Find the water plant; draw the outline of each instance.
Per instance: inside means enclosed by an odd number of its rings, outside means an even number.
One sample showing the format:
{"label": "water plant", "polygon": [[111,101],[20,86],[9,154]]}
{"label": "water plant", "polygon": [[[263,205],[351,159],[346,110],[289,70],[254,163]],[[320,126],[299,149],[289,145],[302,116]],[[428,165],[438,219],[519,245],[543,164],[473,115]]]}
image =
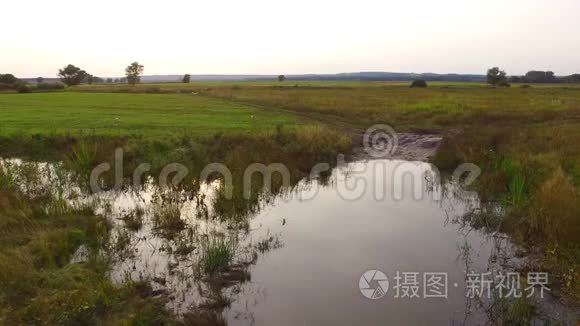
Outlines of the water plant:
{"label": "water plant", "polygon": [[202,238],[200,251],[200,255],[196,266],[198,275],[208,276],[212,276],[221,271],[225,270],[231,264],[236,252],[237,242],[233,236],[228,236],[221,234],[210,234]]}
{"label": "water plant", "polygon": [[504,297],[500,296],[496,290],[493,291],[493,304],[485,311],[491,323],[498,325],[531,325],[532,318],[534,311],[534,307],[530,299],[525,294],[518,298]]}
{"label": "water plant", "polygon": [[522,174],[517,174],[512,177],[510,182],[508,188],[510,199],[512,204],[516,206],[522,206],[527,198],[527,188],[526,177]]}
{"label": "water plant", "polygon": [[88,179],[92,170],[95,166],[97,161],[97,149],[96,145],[90,145],[83,141],[82,141],[73,148],[71,153],[66,155],[64,161],[67,167],[73,171],[76,172],[76,176],[82,181],[88,181]]}
{"label": "water plant", "polygon": [[181,209],[180,204],[176,201],[156,201],[151,205],[152,213],[152,218],[155,228],[169,235],[182,230],[186,225],[185,221],[181,217]]}
{"label": "water plant", "polygon": [[131,236],[128,231],[124,229],[119,229],[116,233],[115,237],[114,237],[110,247],[112,251],[111,253],[116,257],[121,260],[127,258],[131,256]]}
{"label": "water plant", "polygon": [[7,189],[15,189],[17,184],[17,177],[15,171],[12,167],[13,165],[3,160],[1,161],[0,162],[0,188]]}
{"label": "water plant", "polygon": [[145,214],[145,210],[142,206],[138,205],[130,212],[122,217],[123,222],[124,220],[125,226],[126,228],[132,231],[137,231],[141,229],[143,225],[143,218]]}
{"label": "water plant", "polygon": [[517,207],[522,207],[528,198],[529,188],[527,179],[522,168],[522,164],[513,158],[505,157],[495,161],[495,169],[507,179],[507,184],[506,188],[507,192],[504,201],[508,204]]}
{"label": "water plant", "polygon": [[269,232],[268,233],[265,238],[262,239],[258,241],[255,245],[255,249],[259,252],[263,254],[271,250],[280,248],[282,247],[282,243],[280,239],[279,235],[272,235],[271,236]]}

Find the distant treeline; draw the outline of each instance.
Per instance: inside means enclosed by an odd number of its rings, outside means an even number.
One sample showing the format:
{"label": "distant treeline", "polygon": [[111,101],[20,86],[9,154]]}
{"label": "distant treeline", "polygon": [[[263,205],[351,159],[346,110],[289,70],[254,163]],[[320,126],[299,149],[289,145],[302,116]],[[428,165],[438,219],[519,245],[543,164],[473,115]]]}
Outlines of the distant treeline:
{"label": "distant treeline", "polygon": [[[127,77],[115,78],[103,78],[95,76],[88,75],[79,83],[84,84],[90,84],[113,83],[127,83]],[[53,83],[57,82],[61,82],[63,80],[60,78],[47,78],[40,77],[36,78],[23,78],[19,80],[29,83],[36,83],[49,82]]]}
{"label": "distant treeline", "polygon": [[[17,91],[20,93],[27,93],[31,91],[28,81],[20,79],[16,77],[12,74],[0,74],[0,91]],[[65,88],[63,84],[59,82],[49,83],[45,82],[44,78],[40,77],[39,76],[36,80],[35,90],[40,91],[47,91],[62,90]]]}
{"label": "distant treeline", "polygon": [[523,76],[512,76],[509,78],[509,82],[514,83],[580,83],[580,74],[574,74],[569,76],[565,76],[561,77],[555,76],[554,72],[550,71],[529,71]]}
{"label": "distant treeline", "polygon": [[[381,72],[356,72],[354,73],[322,74],[290,74],[284,75],[284,81],[410,81],[417,80],[451,82],[487,82],[487,75],[467,74],[405,73]],[[280,75],[189,75],[190,81],[272,81],[279,80]],[[580,74],[575,74],[570,76],[549,78],[539,78],[540,75],[554,76],[548,72],[530,71],[524,76],[514,76],[510,78],[518,78],[512,82],[538,83],[543,82],[548,83],[569,82],[580,83]],[[183,75],[151,75],[141,77],[142,82],[178,82],[182,80]]]}
{"label": "distant treeline", "polygon": [[[382,72],[355,72],[353,73],[323,74],[294,74],[284,75],[286,81],[410,81],[417,80],[451,82],[486,82],[486,75],[468,74],[404,73]],[[575,74],[568,76],[556,76],[552,71],[531,71],[522,76],[513,76],[509,77],[509,83],[580,83],[580,74]],[[193,75],[188,75],[190,81],[267,81],[279,80],[279,75]],[[141,81],[147,83],[182,82],[184,75],[146,75],[140,77]],[[127,77],[113,77],[103,78],[86,74],[80,83],[87,84],[112,83],[127,83]],[[62,80],[58,78],[24,78],[18,80],[29,83],[58,82]]]}

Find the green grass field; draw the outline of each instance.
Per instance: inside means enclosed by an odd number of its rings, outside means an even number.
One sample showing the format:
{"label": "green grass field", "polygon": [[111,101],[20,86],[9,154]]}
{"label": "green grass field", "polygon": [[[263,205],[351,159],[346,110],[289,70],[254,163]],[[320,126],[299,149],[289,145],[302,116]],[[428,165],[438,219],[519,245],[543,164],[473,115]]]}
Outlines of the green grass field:
{"label": "green grass field", "polygon": [[25,134],[52,134],[77,133],[104,135],[140,135],[155,136],[185,133],[196,136],[212,135],[218,133],[242,133],[270,129],[279,124],[290,127],[297,125],[297,119],[290,115],[269,112],[244,105],[218,99],[185,94],[110,94],[63,92],[52,93],[4,94],[0,95],[0,133],[6,135],[18,133]]}
{"label": "green grass field", "polygon": [[390,123],[396,130],[417,129],[427,129],[440,132],[463,127],[506,123],[521,124],[580,118],[580,88],[546,87],[496,89],[470,83],[462,87],[458,84],[451,86],[430,87],[426,89],[413,89],[396,84],[388,86],[346,89],[301,87],[295,88],[243,87],[233,88],[210,88],[201,93],[208,95],[245,103],[257,104],[262,106],[279,108],[303,114],[318,114],[325,115],[332,119],[342,119],[363,127],[378,123]]}
{"label": "green grass field", "polygon": [[83,85],[70,88],[69,91],[87,92],[156,93],[195,93],[206,96],[222,98],[229,101],[261,106],[268,110],[286,111],[303,116],[316,117],[330,123],[341,121],[362,128],[378,123],[388,123],[398,130],[429,130],[443,133],[451,129],[473,126],[496,124],[520,124],[548,122],[554,120],[575,120],[580,118],[580,86],[573,84],[535,84],[528,88],[523,88],[518,85],[508,88],[491,88],[481,83],[458,83],[430,82],[428,89],[411,89],[408,82],[305,81],[301,82],[285,81],[287,82],[203,82],[186,84],[178,83],[127,85]]}

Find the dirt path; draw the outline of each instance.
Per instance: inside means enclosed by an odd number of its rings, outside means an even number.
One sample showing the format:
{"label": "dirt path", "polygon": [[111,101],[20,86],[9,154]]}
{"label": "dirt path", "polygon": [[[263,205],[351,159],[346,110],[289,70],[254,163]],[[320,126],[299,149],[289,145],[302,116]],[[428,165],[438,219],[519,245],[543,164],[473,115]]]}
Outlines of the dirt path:
{"label": "dirt path", "polygon": [[443,139],[441,135],[431,134],[401,133],[397,133],[398,140],[397,145],[393,153],[382,157],[373,157],[366,152],[364,144],[362,140],[362,135],[359,136],[358,143],[352,143],[360,145],[353,147],[353,157],[355,160],[376,159],[391,159],[415,161],[428,161],[436,152]]}
{"label": "dirt path", "polygon": [[365,126],[341,117],[333,115],[322,114],[317,112],[304,112],[260,105],[244,102],[238,102],[231,100],[232,102],[241,103],[245,105],[270,112],[277,112],[292,115],[298,117],[301,121],[331,126],[343,131],[350,135],[353,143],[353,160],[378,159],[395,159],[417,161],[428,161],[436,152],[436,151],[444,137],[434,133],[419,133],[397,132],[397,143],[396,150],[391,154],[381,157],[374,157],[368,154],[365,150],[365,145],[363,142],[365,132],[370,126]]}

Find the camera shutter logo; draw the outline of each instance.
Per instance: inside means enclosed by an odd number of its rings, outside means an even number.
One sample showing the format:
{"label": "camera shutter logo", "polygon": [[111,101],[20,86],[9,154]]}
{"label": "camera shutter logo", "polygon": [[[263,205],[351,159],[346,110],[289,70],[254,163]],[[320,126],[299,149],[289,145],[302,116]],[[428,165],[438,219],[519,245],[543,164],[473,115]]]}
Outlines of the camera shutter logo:
{"label": "camera shutter logo", "polygon": [[379,299],[385,296],[387,292],[389,287],[389,283],[388,278],[384,273],[378,270],[369,270],[362,275],[359,280],[359,288],[362,294],[367,298],[374,300]]}

